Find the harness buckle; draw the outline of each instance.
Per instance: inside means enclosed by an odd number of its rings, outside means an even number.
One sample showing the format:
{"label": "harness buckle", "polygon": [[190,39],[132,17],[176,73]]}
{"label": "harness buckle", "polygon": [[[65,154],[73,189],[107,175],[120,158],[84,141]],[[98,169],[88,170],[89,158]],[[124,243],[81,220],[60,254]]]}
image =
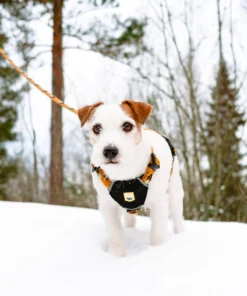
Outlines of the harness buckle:
{"label": "harness buckle", "polygon": [[156,157],[154,153],[151,153],[151,155],[152,163],[149,163],[148,165],[154,172],[158,169],[160,168],[160,164],[159,166],[156,162]]}
{"label": "harness buckle", "polygon": [[155,163],[151,163],[148,165],[151,169],[152,167],[152,169],[154,172],[161,167]]}
{"label": "harness buckle", "polygon": [[132,214],[138,214],[140,210],[139,209],[133,210],[131,210],[127,209],[127,213]]}
{"label": "harness buckle", "polygon": [[98,169],[100,168],[92,165],[92,172],[94,172],[98,173]]}

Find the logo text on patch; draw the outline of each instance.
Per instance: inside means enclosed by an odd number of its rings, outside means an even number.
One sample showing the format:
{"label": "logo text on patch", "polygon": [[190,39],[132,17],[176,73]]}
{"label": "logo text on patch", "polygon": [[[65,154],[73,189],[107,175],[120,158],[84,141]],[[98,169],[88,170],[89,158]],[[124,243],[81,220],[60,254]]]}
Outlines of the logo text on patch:
{"label": "logo text on patch", "polygon": [[127,192],[123,193],[125,201],[127,202],[131,202],[135,200],[135,197],[134,192]]}

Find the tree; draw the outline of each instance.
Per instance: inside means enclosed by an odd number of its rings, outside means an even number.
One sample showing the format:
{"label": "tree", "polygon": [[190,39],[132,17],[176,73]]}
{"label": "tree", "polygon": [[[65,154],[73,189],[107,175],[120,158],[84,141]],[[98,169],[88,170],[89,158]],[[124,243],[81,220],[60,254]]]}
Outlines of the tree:
{"label": "tree", "polygon": [[[236,173],[228,170],[228,177],[223,173],[225,164],[221,161],[225,155],[221,146],[221,125],[220,120],[222,111],[220,107],[220,97],[217,82],[214,94],[214,110],[215,114],[214,131],[214,144],[210,143],[207,123],[208,117],[206,112],[210,98],[210,88],[206,89],[202,77],[199,63],[200,49],[206,36],[195,37],[194,31],[193,16],[197,7],[193,1],[184,0],[181,4],[181,9],[176,10],[171,8],[174,1],[162,0],[150,3],[152,13],[148,14],[149,25],[156,29],[157,39],[162,41],[159,45],[161,49],[150,47],[144,57],[144,65],[133,67],[149,87],[150,91],[158,94],[155,99],[160,107],[165,106],[162,111],[162,116],[158,116],[163,122],[165,130],[178,148],[178,155],[181,161],[181,170],[185,192],[184,211],[186,219],[200,219],[205,220],[215,218],[225,220],[243,220],[243,201],[245,197],[243,182],[237,182],[231,175]],[[232,115],[228,119],[233,128],[238,117],[237,112],[243,116],[239,120],[239,126],[235,127],[235,136],[238,135],[239,128],[243,126],[241,122],[244,114],[238,111],[238,96],[244,80],[237,85],[237,68],[232,38],[231,40],[231,49],[233,57],[234,73],[234,85],[231,80],[229,87],[234,95],[235,109],[231,109]],[[219,64],[223,65],[224,61],[223,56],[222,28],[223,24],[220,11],[220,0],[216,0],[217,7],[216,9],[218,25],[214,30],[218,32],[219,55]],[[235,199],[234,206],[230,205],[222,194],[222,190],[235,182],[235,198],[230,198],[230,204]],[[234,140],[237,144],[236,148],[239,154],[239,158],[235,155],[238,166],[241,162],[240,145],[240,138]],[[188,40],[186,46],[180,42],[178,31]],[[242,166],[237,173],[240,179],[244,173]],[[166,123],[169,118],[172,124]],[[236,211],[235,217],[230,215]],[[229,79],[230,75],[225,64]],[[218,213],[224,211],[225,215]],[[172,111],[169,117],[169,110]],[[205,168],[209,166],[209,171]]]}
{"label": "tree", "polygon": [[[26,0],[18,1],[12,0],[7,1],[2,1],[1,4],[2,18],[4,26],[8,26],[9,28],[7,32],[10,46],[13,50],[16,46],[16,50],[23,63],[21,67],[27,74],[31,63],[35,58],[32,51],[35,45],[34,38],[34,32],[29,24],[30,20],[37,19],[44,13],[44,10],[39,10],[36,14],[32,13],[34,7],[26,4],[32,3],[34,6],[40,3],[43,4],[48,1],[40,0],[33,0],[35,1]],[[36,133],[33,125],[30,99],[29,94],[31,87],[27,82],[24,87],[19,92],[20,96],[24,94],[23,90],[29,96],[28,100],[29,118],[30,122],[26,122],[26,117],[23,119],[25,130],[31,138],[33,149],[33,171],[29,173],[29,169],[26,160],[20,158],[24,158],[24,149],[16,155],[14,156],[15,166],[17,169],[17,174],[15,177],[15,182],[16,186],[11,186],[7,192],[8,196],[11,200],[16,198],[19,199],[31,201],[39,201],[39,177],[36,144]],[[25,179],[26,176],[30,181],[30,186],[22,186],[20,180]],[[16,190],[17,184],[24,188],[28,194],[29,198],[21,193],[22,190]],[[21,137],[22,133],[18,137],[18,142],[22,143]],[[22,105],[18,111],[22,112]],[[19,78],[17,73],[14,74]],[[19,194],[19,197],[15,196]]]}
{"label": "tree", "polygon": [[[200,204],[206,200],[204,181],[204,172],[202,168],[202,163],[200,159],[202,148],[200,137],[203,138],[203,146],[206,141],[203,135],[204,129],[203,125],[202,106],[200,100],[198,91],[200,84],[197,73],[197,66],[195,62],[197,53],[200,46],[201,40],[197,43],[193,35],[192,18],[193,20],[193,3],[186,0],[182,1],[183,12],[178,15],[170,7],[173,1],[161,0],[150,4],[151,12],[148,17],[149,23],[157,33],[157,40],[161,41],[158,46],[162,49],[148,48],[144,61],[144,66],[136,68],[137,72],[143,80],[145,80],[152,92],[157,92],[156,99],[162,115],[159,120],[163,121],[163,125],[167,134],[178,149],[178,155],[181,160],[181,164],[184,188],[185,192],[184,212],[187,219],[198,219],[200,216]],[[179,19],[179,26],[183,27],[183,38],[187,39],[188,47],[181,45],[179,38],[176,32],[176,26]]]}
{"label": "tree", "polygon": [[[98,19],[95,19],[91,22],[89,27],[84,30],[77,26],[74,20],[81,14],[87,12],[88,6],[87,4],[91,5],[92,10],[96,9],[114,7],[118,7],[118,1],[114,0],[101,0],[78,1],[78,10],[68,13],[68,19],[63,19],[63,7],[66,0],[22,0],[17,2],[10,0],[11,8],[10,16],[16,15],[20,12],[26,21],[25,25],[28,26],[28,22],[41,16],[47,14],[51,14],[53,21],[52,70],[52,93],[64,101],[63,68],[63,50],[72,49],[73,47],[63,47],[63,38],[73,38],[79,41],[84,45],[86,44],[85,48],[81,45],[74,47],[74,49],[88,50],[100,53],[105,56],[113,58],[115,60],[122,59],[129,60],[141,53],[145,48],[142,39],[144,35],[144,29],[145,25],[143,22],[139,22],[134,18],[121,20],[117,15],[112,16],[112,26],[104,23]],[[63,146],[62,123],[62,111],[60,107],[52,103],[51,134],[50,169],[50,202],[54,204],[59,203],[63,203],[64,194],[63,185]],[[38,4],[42,9],[35,14],[30,13]],[[35,41],[30,44],[25,44],[26,48],[35,47]],[[34,164],[35,170],[37,173],[37,158],[34,157]],[[35,146],[35,132],[33,134],[33,146]],[[42,47],[47,45],[38,45]]]}
{"label": "tree", "polygon": [[[88,43],[90,50],[101,53],[103,55],[116,59],[124,58],[125,59],[129,59],[134,57],[140,53],[140,51],[145,50],[145,48],[142,42],[144,28],[144,24],[133,18],[121,22],[118,17],[114,16],[117,28],[115,27],[113,32],[111,32],[99,21],[94,21],[89,30],[83,31],[76,27],[71,25],[66,25],[66,21],[63,18],[63,0],[53,0],[53,28],[52,65],[52,88],[53,94],[62,100],[64,100],[63,66],[62,62],[63,52],[63,35],[69,36],[83,41],[84,36],[93,35],[92,41],[88,41]],[[62,201],[64,197],[63,182],[63,148],[62,125],[62,111],[59,105],[52,103],[51,138],[50,177],[50,202],[54,204]],[[111,6],[115,7],[119,4],[114,0],[103,0],[99,1],[91,1],[94,6],[97,7]],[[115,36],[114,37],[116,29],[120,30],[120,34]],[[126,50],[127,45],[131,47],[130,51]]]}
{"label": "tree", "polygon": [[[51,139],[50,162],[50,202],[54,204],[58,203],[58,199],[63,200],[63,194],[64,196],[63,187],[63,147],[62,124],[62,108],[53,102],[52,103],[51,131]],[[64,93],[63,70],[63,47],[62,43],[63,37],[63,18],[62,14],[63,10],[63,0],[54,0],[53,9],[53,35],[52,58],[52,91],[54,95],[64,101]]]}
{"label": "tree", "polygon": [[234,72],[235,76],[232,81],[226,61],[223,54],[222,21],[220,0],[216,0],[217,8],[218,30],[219,58],[219,65],[215,85],[212,91],[212,102],[209,106],[209,110],[207,117],[206,129],[208,141],[210,148],[207,152],[210,165],[208,192],[208,208],[207,215],[216,219],[220,219],[236,221],[241,221],[246,220],[246,213],[244,213],[244,200],[241,196],[240,190],[243,186],[242,181],[243,166],[240,164],[243,157],[240,152],[240,145],[241,139],[238,135],[239,129],[245,124],[244,113],[239,111],[238,96],[239,90],[236,85],[236,69]]}
{"label": "tree", "polygon": [[[212,183],[210,183],[210,188],[214,188],[218,185],[215,182],[215,173],[217,165],[217,156],[215,149],[217,139],[219,143],[221,168],[220,175],[220,200],[216,199],[216,196],[213,196],[213,203],[215,207],[214,216],[216,219],[220,214],[220,208],[224,210],[223,216],[226,220],[230,220],[234,221],[243,219],[244,212],[240,209],[244,209],[244,202],[240,196],[240,187],[242,184],[242,175],[244,167],[240,164],[243,156],[240,152],[240,143],[241,139],[238,134],[239,129],[245,124],[244,112],[239,111],[238,97],[236,88],[233,86],[234,82],[230,79],[229,71],[226,62],[223,57],[220,62],[215,85],[212,91],[212,101],[210,104],[210,109],[208,113],[207,130],[208,141],[211,148],[209,158],[211,158],[213,166],[210,170],[209,174],[212,175]],[[215,131],[217,127],[218,132]]]}
{"label": "tree", "polygon": [[[17,106],[21,99],[21,94],[24,89],[22,88],[17,89],[14,85],[15,85],[19,78],[19,74],[13,71],[12,67],[7,65],[1,56],[0,61],[0,86],[1,84],[0,93],[0,199],[6,199],[6,187],[9,181],[15,174],[17,170],[17,166],[10,158],[8,154],[6,145],[10,142],[15,141],[17,137],[17,135],[14,129],[17,118]],[[8,41],[8,38],[3,32],[2,15],[0,15],[0,47],[4,48]]]}

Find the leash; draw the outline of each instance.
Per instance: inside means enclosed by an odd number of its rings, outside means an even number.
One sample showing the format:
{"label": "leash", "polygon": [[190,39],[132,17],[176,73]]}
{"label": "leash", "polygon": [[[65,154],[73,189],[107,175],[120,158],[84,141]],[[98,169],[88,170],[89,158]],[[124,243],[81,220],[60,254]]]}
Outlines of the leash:
{"label": "leash", "polygon": [[[62,107],[76,114],[77,115],[78,114],[77,110],[69,106],[55,96],[50,93],[46,90],[42,88],[39,84],[35,83],[30,77],[14,63],[4,51],[1,47],[0,49],[0,56],[1,54],[17,72],[25,78],[34,86],[40,91],[61,107]],[[171,150],[173,158],[172,165],[170,173],[170,179],[173,172],[174,163],[174,159],[176,155],[176,151],[174,147],[172,145],[168,138],[167,139],[164,135],[160,134],[167,142]],[[111,182],[107,180],[105,186],[109,187]],[[105,175],[102,173],[101,171],[101,175]],[[146,182],[146,179],[142,181]],[[101,178],[105,180],[107,179],[103,178]],[[155,132],[157,131],[151,130]],[[148,128],[145,129],[149,130]]]}
{"label": "leash", "polygon": [[[126,209],[128,213],[132,214],[136,214],[140,211],[140,207],[144,205],[148,189],[148,186],[156,170],[160,167],[160,163],[158,159],[152,149],[151,157],[150,161],[146,169],[144,174],[139,178],[133,179],[134,180],[120,181],[125,185],[127,192],[121,192],[119,186],[117,186],[117,190],[114,186],[118,182],[113,182],[106,176],[104,172],[100,167],[96,167],[92,164],[93,171],[96,171],[102,183],[106,186],[109,191],[109,193],[115,201],[119,203],[119,205]],[[40,91],[47,96],[54,102],[60,106],[76,114],[78,114],[76,109],[70,107],[62,101],[53,95],[36,83],[22,70],[12,61],[2,48],[0,48],[0,53],[18,73],[28,80],[28,82],[34,86]],[[174,163],[174,159],[176,155],[176,151],[169,140],[169,139],[162,135],[161,135],[167,142],[171,150],[172,156],[173,158],[169,181],[170,181],[173,171]],[[138,193],[143,199],[137,198],[135,197],[135,190],[138,197]],[[134,182],[137,183],[138,187],[136,190]],[[123,193],[124,198],[125,199],[121,198]],[[130,203],[133,204],[130,207]]]}
{"label": "leash", "polygon": [[77,114],[77,110],[73,108],[72,108],[66,104],[58,98],[50,93],[46,90],[42,88],[39,84],[35,83],[31,78],[14,63],[4,51],[1,47],[0,49],[0,53],[9,63],[16,71],[24,77],[34,86],[40,91],[48,97],[54,102],[60,106],[76,114]]}

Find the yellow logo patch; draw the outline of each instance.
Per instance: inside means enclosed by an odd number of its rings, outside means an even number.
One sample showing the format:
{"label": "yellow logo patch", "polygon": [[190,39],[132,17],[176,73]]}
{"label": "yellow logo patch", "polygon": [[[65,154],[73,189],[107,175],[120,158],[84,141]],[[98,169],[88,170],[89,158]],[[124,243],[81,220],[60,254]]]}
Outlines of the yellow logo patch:
{"label": "yellow logo patch", "polygon": [[127,192],[123,193],[125,201],[128,202],[130,202],[135,201],[135,197],[134,192]]}

